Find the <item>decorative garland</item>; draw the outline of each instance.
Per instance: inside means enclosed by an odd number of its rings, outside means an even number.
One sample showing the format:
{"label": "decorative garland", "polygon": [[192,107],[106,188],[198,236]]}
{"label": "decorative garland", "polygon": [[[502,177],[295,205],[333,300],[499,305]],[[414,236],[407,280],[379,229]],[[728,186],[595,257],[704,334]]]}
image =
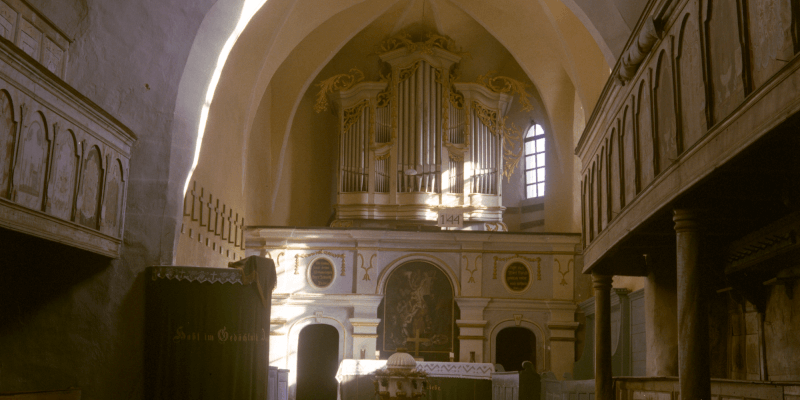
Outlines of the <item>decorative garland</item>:
{"label": "decorative garland", "polygon": [[299,262],[301,258],[305,258],[317,255],[327,255],[331,257],[335,257],[341,259],[341,276],[345,276],[346,269],[345,264],[345,254],[335,254],[324,250],[320,250],[312,253],[304,254],[295,254],[295,261],[296,259],[295,265],[294,274],[297,275],[299,274],[298,269],[299,271]]}

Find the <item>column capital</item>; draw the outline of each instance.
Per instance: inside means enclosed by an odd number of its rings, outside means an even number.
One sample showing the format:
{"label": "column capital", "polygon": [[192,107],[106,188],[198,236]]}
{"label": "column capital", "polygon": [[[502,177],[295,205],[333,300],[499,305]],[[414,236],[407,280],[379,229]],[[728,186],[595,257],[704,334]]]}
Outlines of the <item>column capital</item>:
{"label": "column capital", "polygon": [[696,231],[700,229],[699,216],[699,212],[694,209],[673,209],[673,221],[676,223],[674,228],[676,232],[691,231]]}
{"label": "column capital", "polygon": [[595,273],[592,273],[593,288],[600,290],[610,291],[611,287],[612,287],[613,275],[603,275]]}

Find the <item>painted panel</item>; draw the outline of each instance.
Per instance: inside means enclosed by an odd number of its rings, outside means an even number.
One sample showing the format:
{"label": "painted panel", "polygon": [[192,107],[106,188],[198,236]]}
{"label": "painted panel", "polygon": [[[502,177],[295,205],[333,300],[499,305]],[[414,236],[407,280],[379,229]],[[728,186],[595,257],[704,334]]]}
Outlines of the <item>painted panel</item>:
{"label": "painted panel", "polygon": [[623,207],[631,202],[636,196],[637,191],[636,182],[636,156],[635,152],[636,148],[635,144],[633,113],[631,108],[626,108],[624,113],[623,124],[623,135],[622,140],[624,175],[624,192]]}
{"label": "painted panel", "polygon": [[71,220],[74,201],[74,193],[76,185],[77,167],[78,160],[77,156],[76,141],[73,132],[69,130],[65,130],[61,132],[58,132],[54,149],[53,162],[51,169],[51,175],[48,191],[48,198],[46,208],[46,212],[65,220]]}
{"label": "painted panel", "polygon": [[660,173],[670,166],[677,158],[678,154],[677,147],[677,130],[674,103],[673,77],[670,59],[666,51],[662,51],[659,57],[658,67],[656,77],[657,84],[655,88],[657,124],[658,172]]}
{"label": "painted panel", "polygon": [[621,211],[621,182],[622,176],[621,171],[619,145],[619,138],[616,130],[613,130],[611,136],[611,140],[609,148],[610,170],[610,203],[612,214],[611,219]]}
{"label": "painted panel", "polygon": [[14,41],[14,35],[15,27],[17,19],[17,12],[3,2],[0,2],[0,36],[10,41]]}
{"label": "painted panel", "polygon": [[701,54],[702,54],[698,29],[695,15],[687,14],[680,36],[678,63],[679,73],[682,134],[683,140],[683,148],[687,149],[699,140],[707,131],[707,127],[705,114],[706,106]]}
{"label": "painted panel", "polygon": [[122,168],[119,160],[115,160],[109,167],[108,174],[106,192],[104,200],[102,223],[102,232],[115,237],[119,237],[120,223],[120,218],[122,207],[123,194],[124,185],[123,181]]}
{"label": "painted panel", "polygon": [[42,58],[42,63],[45,67],[56,75],[61,76],[64,55],[64,51],[49,38],[45,37]]}
{"label": "painted panel", "polygon": [[0,197],[5,198],[10,198],[10,187],[12,168],[16,138],[15,125],[13,115],[13,109],[10,97],[7,92],[3,91],[0,94]]}
{"label": "painted panel", "polygon": [[641,179],[641,189],[646,187],[654,180],[654,151],[652,127],[651,100],[650,90],[648,80],[644,79],[640,84],[636,117],[637,121],[637,126],[639,149],[639,167]]}
{"label": "painted panel", "polygon": [[97,229],[98,226],[99,204],[101,194],[102,172],[102,160],[98,147],[93,147],[88,153],[84,161],[78,203],[78,209],[77,222],[88,227]]}
{"label": "painted panel", "polygon": [[424,262],[411,262],[397,268],[387,280],[383,326],[383,351],[393,351],[405,347],[409,353],[448,353],[453,351],[454,296],[452,287],[447,275],[434,265]]}
{"label": "painted panel", "polygon": [[595,202],[597,201],[597,178],[596,165],[592,163],[592,170],[589,181],[589,224],[591,229],[589,230],[592,234],[592,241],[597,235],[597,213],[594,211],[597,210],[597,206]]}
{"label": "painted panel", "polygon": [[737,1],[730,0],[724,1],[709,2],[708,29],[709,55],[713,100],[713,107],[714,123],[718,123],[727,116],[743,101],[744,95],[742,53],[738,35]]}
{"label": "painted panel", "polygon": [[16,191],[16,203],[32,209],[41,210],[44,191],[44,182],[45,178],[48,147],[46,137],[46,125],[42,115],[34,111],[29,118],[29,123],[26,124],[18,152],[19,160],[15,163],[14,180]]}
{"label": "painted panel", "polygon": [[597,212],[598,216],[598,231],[602,231],[607,225],[607,199],[608,201],[607,192],[607,187],[606,166],[605,161],[606,157],[605,148],[602,148],[600,152],[600,156],[598,160],[597,189],[597,202],[598,208]]}
{"label": "painted panel", "polygon": [[793,44],[791,36],[791,25],[792,13],[790,0],[748,0],[749,31],[753,73],[753,79],[755,87],[759,87],[781,68],[793,57]]}
{"label": "painted panel", "polygon": [[34,59],[39,60],[40,44],[41,44],[42,34],[40,30],[24,18],[20,18],[20,28],[18,42],[18,47]]}

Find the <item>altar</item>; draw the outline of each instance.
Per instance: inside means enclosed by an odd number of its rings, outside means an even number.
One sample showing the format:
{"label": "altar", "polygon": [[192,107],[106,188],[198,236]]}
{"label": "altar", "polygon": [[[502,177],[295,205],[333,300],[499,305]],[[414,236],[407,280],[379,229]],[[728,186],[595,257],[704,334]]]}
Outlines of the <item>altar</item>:
{"label": "altar", "polygon": [[[492,399],[492,385],[491,376],[494,371],[493,363],[432,362],[418,361],[416,369],[427,373],[429,386],[427,400],[477,400]],[[385,367],[387,360],[366,360],[344,359],[341,363],[335,377],[339,383],[338,400],[372,400],[377,398],[373,381],[374,372]]]}

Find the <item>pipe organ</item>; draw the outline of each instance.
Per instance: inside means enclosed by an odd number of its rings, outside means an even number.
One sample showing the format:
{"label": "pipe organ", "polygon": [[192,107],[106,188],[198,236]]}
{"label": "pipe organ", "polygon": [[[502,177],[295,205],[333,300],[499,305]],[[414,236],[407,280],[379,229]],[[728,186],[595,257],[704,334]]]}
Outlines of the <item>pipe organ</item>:
{"label": "pipe organ", "polygon": [[502,122],[512,100],[511,94],[495,90],[488,84],[454,82],[453,69],[461,61],[461,55],[452,49],[452,41],[439,35],[430,35],[427,42],[396,41],[384,46],[379,58],[391,68],[391,73],[377,82],[363,80],[363,75],[357,70],[335,76],[322,82],[317,107],[324,109],[330,96],[339,117],[338,172],[338,194],[334,226],[370,226],[397,221],[433,224],[440,208],[458,208],[464,215],[465,229],[502,229],[502,180],[504,168],[504,138]]}

